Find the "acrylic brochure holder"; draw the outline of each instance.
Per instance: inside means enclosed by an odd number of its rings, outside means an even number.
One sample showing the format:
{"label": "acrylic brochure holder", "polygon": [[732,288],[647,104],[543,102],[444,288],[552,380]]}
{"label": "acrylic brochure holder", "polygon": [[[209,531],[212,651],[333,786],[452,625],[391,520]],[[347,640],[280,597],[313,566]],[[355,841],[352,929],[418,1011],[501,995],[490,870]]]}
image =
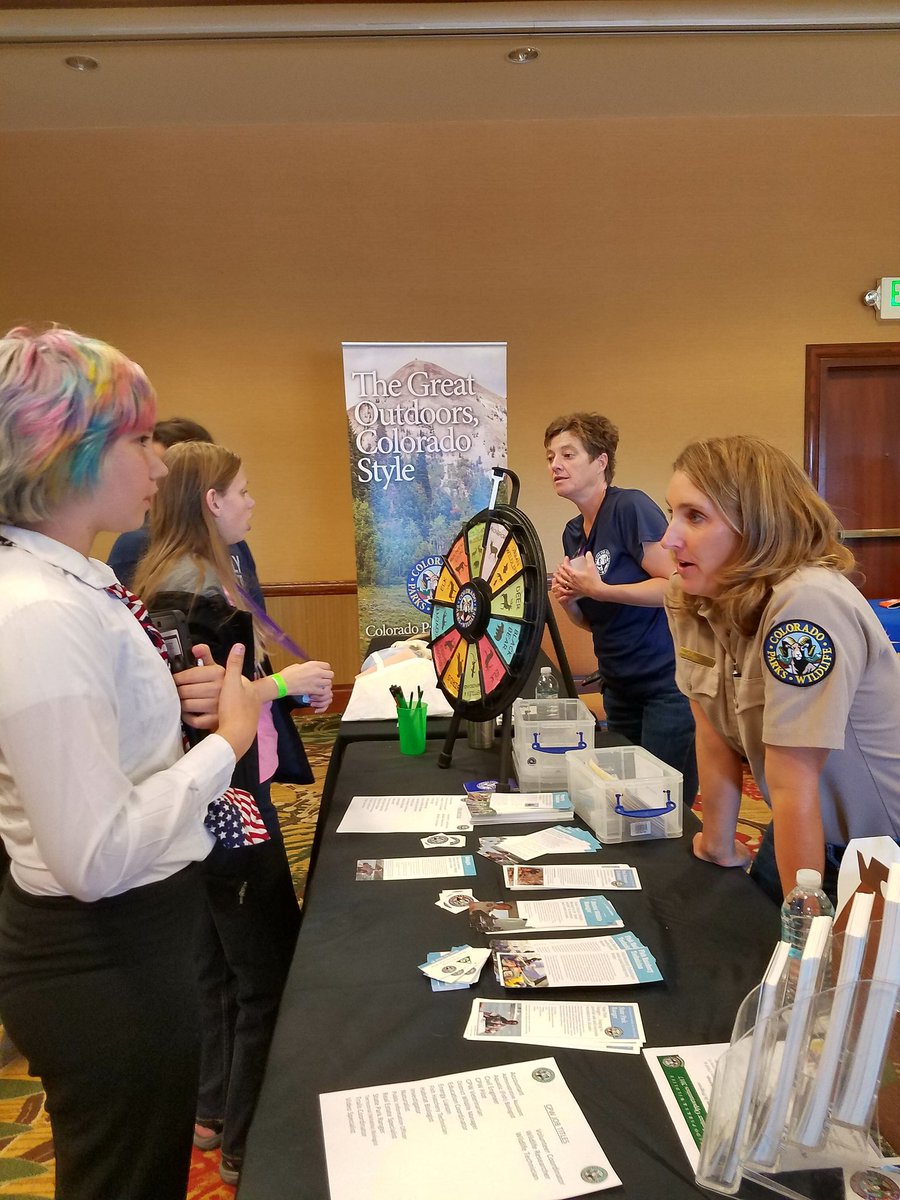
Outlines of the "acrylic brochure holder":
{"label": "acrylic brochure holder", "polygon": [[[882,1156],[876,1124],[877,1102],[885,1060],[897,1029],[898,983],[861,977],[832,986],[830,958],[825,952],[814,986],[803,993],[798,983],[794,1004],[784,1005],[784,973],[780,970],[775,992],[770,978],[746,997],[738,1012],[729,1048],[717,1064],[696,1179],[698,1186],[720,1194],[737,1195],[744,1180],[794,1200],[817,1200],[834,1194],[826,1171],[872,1168]],[[835,936],[835,945],[841,950],[842,936]],[[871,931],[877,935],[879,922],[872,922]]]}

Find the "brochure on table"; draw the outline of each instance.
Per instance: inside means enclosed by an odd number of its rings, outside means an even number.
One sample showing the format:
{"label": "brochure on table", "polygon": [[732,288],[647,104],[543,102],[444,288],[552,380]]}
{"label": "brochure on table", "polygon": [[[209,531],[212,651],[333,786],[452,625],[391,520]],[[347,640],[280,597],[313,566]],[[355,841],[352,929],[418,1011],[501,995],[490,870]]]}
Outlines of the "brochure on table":
{"label": "brochure on table", "polygon": [[565,1200],[614,1187],[621,1183],[563,1078],[555,1059],[551,1057],[415,1081],[326,1093],[320,1099],[331,1200],[419,1200],[430,1194],[456,1195],[468,1200],[497,1200],[499,1193],[520,1200]]}
{"label": "brochure on table", "polygon": [[620,934],[582,938],[552,939],[498,940],[493,947],[494,970],[497,979],[507,988],[606,986],[629,986],[634,984],[655,982],[663,980],[654,957],[633,933],[625,932]]}
{"label": "brochure on table", "polygon": [[599,1051],[638,1054],[645,1039],[638,1004],[570,1001],[516,1000],[474,1000],[463,1036],[468,1040],[513,1042]]}
{"label": "brochure on table", "polygon": [[356,881],[390,881],[461,876],[473,876],[477,873],[473,857],[469,855],[431,855],[423,857],[393,858],[366,858],[356,861]]}
{"label": "brochure on table", "polygon": [[701,1145],[717,1061],[729,1047],[727,1043],[705,1045],[658,1048],[645,1048],[643,1052],[691,1167],[696,1171],[699,1165]]}
{"label": "brochure on table", "polygon": [[476,825],[549,821],[571,821],[574,817],[574,808],[568,792],[562,790],[549,792],[467,794],[465,802],[471,821]]}
{"label": "brochure on table", "polygon": [[586,896],[560,899],[527,901],[476,901],[469,906],[469,922],[475,929],[490,936],[505,935],[514,927],[517,933],[528,933],[534,931],[578,930],[624,928],[624,923],[609,900],[603,896]]}
{"label": "brochure on table", "polygon": [[524,866],[512,865],[504,866],[504,883],[509,890],[561,890],[571,888],[592,888],[600,890],[641,890],[641,885],[636,868],[623,864],[600,865],[592,864],[547,864],[539,866]]}

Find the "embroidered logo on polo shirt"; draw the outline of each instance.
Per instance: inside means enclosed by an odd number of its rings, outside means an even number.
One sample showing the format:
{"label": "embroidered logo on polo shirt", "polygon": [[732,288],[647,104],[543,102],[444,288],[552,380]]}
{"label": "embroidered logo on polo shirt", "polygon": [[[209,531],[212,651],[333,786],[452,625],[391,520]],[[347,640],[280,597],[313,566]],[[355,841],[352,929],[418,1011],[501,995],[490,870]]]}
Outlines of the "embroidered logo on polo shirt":
{"label": "embroidered logo on polo shirt", "polygon": [[595,556],[595,561],[598,572],[600,576],[604,576],[608,569],[610,564],[611,557],[609,549],[605,548],[597,552]]}
{"label": "embroidered logo on polo shirt", "polygon": [[766,665],[775,678],[792,686],[805,687],[814,685],[822,681],[833,669],[836,655],[833,640],[825,630],[813,623],[801,619],[781,622],[772,627],[766,636],[763,647],[763,655]]}

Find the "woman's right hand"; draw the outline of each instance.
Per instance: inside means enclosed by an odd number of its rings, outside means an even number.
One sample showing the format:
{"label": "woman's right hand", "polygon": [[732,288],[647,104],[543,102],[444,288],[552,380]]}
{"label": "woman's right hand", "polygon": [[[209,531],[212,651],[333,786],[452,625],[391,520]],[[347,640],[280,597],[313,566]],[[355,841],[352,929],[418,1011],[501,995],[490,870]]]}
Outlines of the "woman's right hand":
{"label": "woman's right hand", "polygon": [[241,758],[251,746],[256,736],[260,715],[261,701],[253,685],[242,673],[245,649],[243,645],[237,644],[231,648],[228,656],[218,704],[218,734],[227,740],[234,751],[236,758]]}

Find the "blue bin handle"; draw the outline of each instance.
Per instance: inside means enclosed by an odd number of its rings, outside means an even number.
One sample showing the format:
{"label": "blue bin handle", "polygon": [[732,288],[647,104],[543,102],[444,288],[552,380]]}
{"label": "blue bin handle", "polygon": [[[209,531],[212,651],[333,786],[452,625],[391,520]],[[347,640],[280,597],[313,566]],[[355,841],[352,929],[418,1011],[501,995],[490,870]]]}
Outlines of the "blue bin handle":
{"label": "blue bin handle", "polygon": [[532,749],[542,753],[551,754],[561,754],[575,750],[581,750],[587,747],[587,743],[582,732],[578,731],[576,735],[579,740],[577,744],[570,746],[549,747],[541,746],[539,740],[539,732],[535,732],[533,735]]}
{"label": "blue bin handle", "polygon": [[625,809],[621,804],[622,793],[616,793],[615,811],[618,815],[632,818],[654,818],[664,816],[675,809],[677,803],[671,799],[671,793],[669,789],[664,790],[668,801],[664,807],[653,809]]}

